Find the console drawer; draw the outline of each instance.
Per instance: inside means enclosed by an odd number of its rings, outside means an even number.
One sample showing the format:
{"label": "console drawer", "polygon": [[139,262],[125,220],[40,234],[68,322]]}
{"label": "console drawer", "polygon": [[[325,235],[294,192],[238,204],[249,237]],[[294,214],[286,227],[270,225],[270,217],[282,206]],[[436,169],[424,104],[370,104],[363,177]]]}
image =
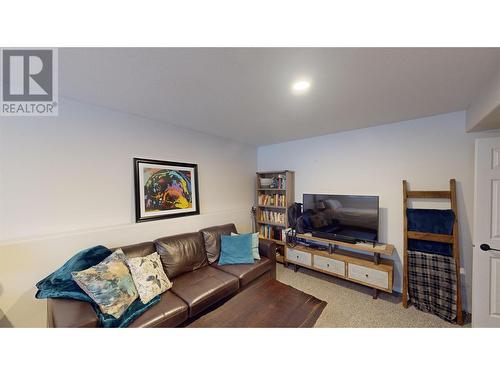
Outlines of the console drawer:
{"label": "console drawer", "polygon": [[312,258],[310,253],[305,252],[298,250],[287,248],[286,257],[286,259],[294,263],[301,264],[308,266],[312,266]]}
{"label": "console drawer", "polygon": [[345,276],[345,263],[342,261],[321,256],[314,255],[314,268],[315,268],[336,274],[341,276]]}
{"label": "console drawer", "polygon": [[380,288],[385,289],[389,289],[389,274],[383,271],[362,266],[356,264],[348,263],[348,277],[354,280],[360,281],[374,286]]}

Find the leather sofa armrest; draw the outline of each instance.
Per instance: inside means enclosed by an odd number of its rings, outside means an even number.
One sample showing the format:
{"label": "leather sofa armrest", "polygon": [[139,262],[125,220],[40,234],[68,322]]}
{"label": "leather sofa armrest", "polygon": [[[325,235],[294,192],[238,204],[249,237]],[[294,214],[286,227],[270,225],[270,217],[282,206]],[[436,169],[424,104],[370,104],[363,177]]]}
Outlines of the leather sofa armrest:
{"label": "leather sofa armrest", "polygon": [[276,255],[278,247],[275,242],[265,239],[259,239],[259,254],[262,256],[269,258],[271,261],[275,262],[276,260]]}
{"label": "leather sofa armrest", "polygon": [[47,313],[48,327],[59,328],[94,328],[98,327],[98,318],[91,304],[87,302],[69,299],[49,298],[47,301]]}
{"label": "leather sofa armrest", "polygon": [[260,256],[262,256],[266,257],[271,260],[272,264],[271,269],[271,278],[276,279],[276,254],[278,249],[278,245],[274,242],[270,240],[263,239],[259,239],[259,252]]}

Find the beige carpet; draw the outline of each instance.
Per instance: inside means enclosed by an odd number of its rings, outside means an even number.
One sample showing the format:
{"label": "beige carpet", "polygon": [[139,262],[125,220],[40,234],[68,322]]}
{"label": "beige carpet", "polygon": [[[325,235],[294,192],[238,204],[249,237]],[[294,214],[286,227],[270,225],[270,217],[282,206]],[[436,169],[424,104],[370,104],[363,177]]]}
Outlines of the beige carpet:
{"label": "beige carpet", "polygon": [[277,279],[282,282],[314,296],[328,303],[314,327],[437,327],[453,328],[458,326],[447,322],[434,315],[420,311],[411,306],[407,309],[403,308],[400,295],[390,295],[383,292],[379,292],[379,298],[375,300],[372,297],[372,290],[367,287],[307,269],[301,267],[296,274],[291,265],[287,270],[283,265],[277,264]]}

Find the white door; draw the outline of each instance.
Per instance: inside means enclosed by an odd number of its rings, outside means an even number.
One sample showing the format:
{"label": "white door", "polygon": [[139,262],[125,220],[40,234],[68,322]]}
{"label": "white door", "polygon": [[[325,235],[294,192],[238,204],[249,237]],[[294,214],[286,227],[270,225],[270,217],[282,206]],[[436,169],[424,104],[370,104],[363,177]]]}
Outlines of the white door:
{"label": "white door", "polygon": [[472,305],[472,326],[477,327],[500,327],[500,252],[493,249],[500,249],[500,138],[476,139],[475,170],[475,190],[473,268]]}

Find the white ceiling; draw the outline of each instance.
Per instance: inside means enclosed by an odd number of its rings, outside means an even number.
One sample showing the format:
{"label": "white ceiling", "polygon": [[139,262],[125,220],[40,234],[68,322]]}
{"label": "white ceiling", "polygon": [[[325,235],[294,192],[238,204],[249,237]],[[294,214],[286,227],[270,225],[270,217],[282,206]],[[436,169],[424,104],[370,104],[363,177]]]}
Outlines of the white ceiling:
{"label": "white ceiling", "polygon": [[[61,96],[159,120],[167,124],[188,128],[256,145],[275,143],[466,109],[500,67],[500,49],[460,48],[419,49],[375,48],[319,48],[239,48],[235,49],[195,48],[127,48],[81,49],[59,49],[59,80]],[[289,91],[292,80],[304,77],[312,79],[312,88],[307,95],[295,96]]]}

